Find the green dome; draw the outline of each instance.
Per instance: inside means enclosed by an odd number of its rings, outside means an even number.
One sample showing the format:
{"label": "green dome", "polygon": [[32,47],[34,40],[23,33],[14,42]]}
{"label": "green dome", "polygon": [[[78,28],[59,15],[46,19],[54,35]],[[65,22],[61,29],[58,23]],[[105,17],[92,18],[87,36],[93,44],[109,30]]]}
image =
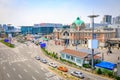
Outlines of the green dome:
{"label": "green dome", "polygon": [[74,23],[78,26],[84,23],[84,21],[80,20],[80,18],[78,16]]}
{"label": "green dome", "polygon": [[76,27],[76,24],[74,23],[73,22],[71,27],[74,28]]}

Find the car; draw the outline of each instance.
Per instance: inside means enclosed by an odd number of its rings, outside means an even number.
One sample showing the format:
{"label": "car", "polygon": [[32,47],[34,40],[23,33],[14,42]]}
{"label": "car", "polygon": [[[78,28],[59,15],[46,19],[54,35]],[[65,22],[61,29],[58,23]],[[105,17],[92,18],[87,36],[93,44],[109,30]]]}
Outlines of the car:
{"label": "car", "polygon": [[57,66],[57,69],[63,71],[64,72],[68,72],[68,69],[67,68],[63,66],[59,66],[58,68]]}
{"label": "car", "polygon": [[57,67],[57,64],[53,62],[51,62],[50,61],[49,66],[51,66],[55,68]]}
{"label": "car", "polygon": [[83,73],[78,71],[72,71],[71,74],[72,75],[77,77],[83,79],[84,77]]}
{"label": "car", "polygon": [[41,59],[40,61],[46,64],[47,62],[47,60],[45,59]]}
{"label": "car", "polygon": [[37,60],[40,60],[40,56],[35,56],[36,61]]}

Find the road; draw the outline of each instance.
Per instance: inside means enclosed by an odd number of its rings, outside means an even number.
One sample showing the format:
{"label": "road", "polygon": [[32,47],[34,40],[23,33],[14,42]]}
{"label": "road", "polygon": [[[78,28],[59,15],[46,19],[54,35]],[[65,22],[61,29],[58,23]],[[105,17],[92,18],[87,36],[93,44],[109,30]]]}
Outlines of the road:
{"label": "road", "polygon": [[[59,77],[55,75],[55,74],[46,69],[46,68],[43,63],[41,63],[33,58],[35,57],[34,56],[38,54],[30,48],[32,46],[28,47],[28,46],[24,44],[20,44],[18,43],[16,44],[16,48],[12,49],[6,46],[1,43],[0,44],[0,80],[59,80]],[[53,75],[55,76],[50,76]],[[33,54],[34,53],[36,54]]]}

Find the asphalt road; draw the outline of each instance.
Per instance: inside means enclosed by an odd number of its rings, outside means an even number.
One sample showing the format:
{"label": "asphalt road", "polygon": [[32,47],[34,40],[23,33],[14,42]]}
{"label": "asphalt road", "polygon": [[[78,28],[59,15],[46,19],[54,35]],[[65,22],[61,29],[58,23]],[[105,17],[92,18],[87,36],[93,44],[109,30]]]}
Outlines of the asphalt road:
{"label": "asphalt road", "polygon": [[7,47],[4,45],[0,43],[0,80],[60,80],[60,78],[55,74],[51,72],[47,69],[47,64],[44,64],[39,61],[38,61],[33,58],[37,55],[38,55],[43,58],[45,58],[49,61],[51,62],[55,62],[59,65],[67,66],[65,67],[69,68],[69,70],[68,75],[71,71],[78,70],[76,71],[80,71],[85,75],[85,79],[83,80],[110,80],[110,79],[100,76],[95,75],[88,72],[82,71],[78,69],[74,68],[71,67],[55,61],[47,57],[42,53],[40,48],[38,47],[40,46],[37,46],[30,42],[28,42],[28,45],[19,43],[15,43],[16,47],[17,48],[12,49]]}
{"label": "asphalt road", "polygon": [[[59,80],[59,77],[58,77],[54,74],[46,69],[43,63],[40,62],[34,59],[34,56],[37,55],[32,49],[24,44],[17,44],[16,43],[17,47],[18,48],[12,49],[6,46],[1,43],[0,44],[0,80]],[[35,54],[32,53],[34,52]]]}

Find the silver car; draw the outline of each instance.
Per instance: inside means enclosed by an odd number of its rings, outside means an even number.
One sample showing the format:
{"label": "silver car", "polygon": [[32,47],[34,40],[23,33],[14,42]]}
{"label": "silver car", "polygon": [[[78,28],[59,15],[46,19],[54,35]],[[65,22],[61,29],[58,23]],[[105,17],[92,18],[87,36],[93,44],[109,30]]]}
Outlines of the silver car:
{"label": "silver car", "polygon": [[36,61],[37,60],[40,60],[40,56],[35,56]]}
{"label": "silver car", "polygon": [[84,77],[83,73],[82,73],[78,71],[75,71],[71,72],[71,75],[75,76],[79,78],[83,79]]}
{"label": "silver car", "polygon": [[46,64],[47,62],[47,60],[45,59],[41,59],[40,61]]}
{"label": "silver car", "polygon": [[57,64],[53,62],[51,62],[50,61],[49,66],[51,66],[55,68],[57,67]]}

